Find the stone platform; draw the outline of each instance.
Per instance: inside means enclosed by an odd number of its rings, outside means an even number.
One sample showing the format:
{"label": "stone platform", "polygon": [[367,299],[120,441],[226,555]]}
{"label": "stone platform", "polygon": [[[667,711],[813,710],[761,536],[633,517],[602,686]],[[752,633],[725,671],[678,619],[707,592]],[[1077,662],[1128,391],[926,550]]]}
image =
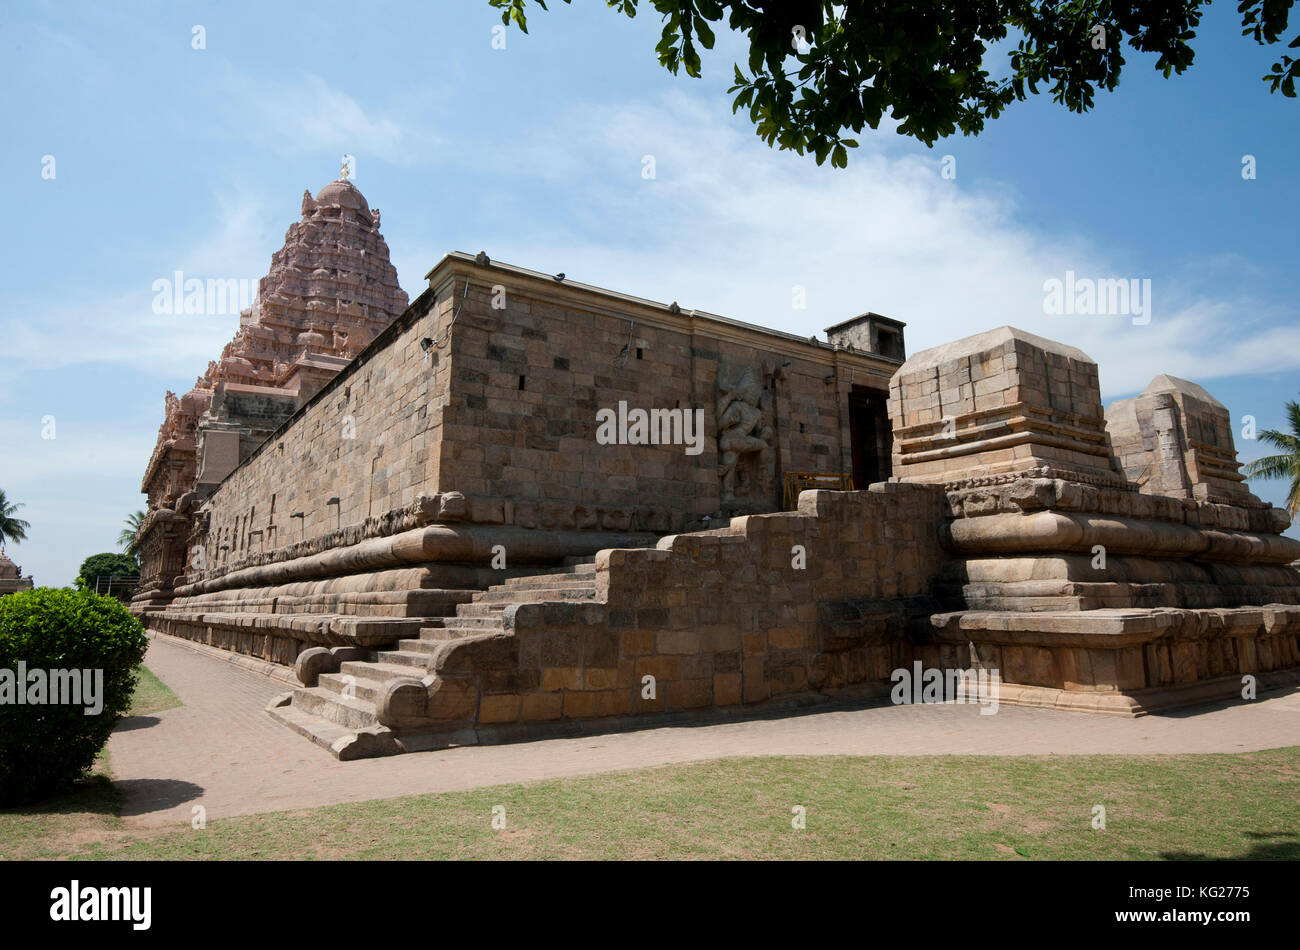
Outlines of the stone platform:
{"label": "stone platform", "polygon": [[962,668],[998,670],[1002,679],[1000,703],[1136,716],[1191,704],[1243,697],[1244,675],[1252,678],[1254,692],[1300,684],[1300,606],[1273,605],[1257,608],[1176,609],[1103,609],[1044,613],[971,611],[932,616],[934,642],[954,649],[963,660]]}
{"label": "stone platform", "polygon": [[[735,517],[725,528],[664,536],[654,548],[601,550],[591,559],[504,580],[463,600],[387,650],[370,651],[366,644],[310,649],[297,658],[301,688],[274,701],[271,715],[345,759],[492,741],[535,738],[551,726],[628,720],[708,709],[755,709],[812,699],[885,694],[894,672],[919,663],[927,670],[994,673],[1002,703],[1132,716],[1300,683],[1300,543],[1282,535],[1290,519],[1242,490],[1225,466],[1231,447],[1165,456],[1164,481],[1133,483],[1113,453],[1096,385],[1096,367],[1081,353],[1005,327],[906,361],[891,384],[897,478],[860,492],[804,491],[796,511]],[[1215,483],[1202,491],[1197,471],[1182,470],[1188,490],[1177,496],[1156,491],[1184,467],[1210,456]],[[1206,439],[1207,423],[1171,416],[1160,422],[1166,433],[1193,427]]]}
{"label": "stone platform", "polygon": [[[1250,494],[1238,469],[1227,410],[1196,384],[1160,373],[1139,397],[1102,410],[1097,365],[1079,349],[1005,326],[903,358],[902,325],[870,313],[831,328],[825,343],[453,252],[428,272],[429,287],[403,310],[373,213],[345,182],[308,201],[240,337],[199,393],[173,399],[145,480],[152,504],[141,539],[149,568],[136,606],[152,630],[294,669],[300,685],[270,705],[272,716],[344,759],[538,735],[550,729],[883,694],[897,670],[997,671],[1005,702],[1132,716],[1292,681],[1300,665],[1300,543],[1284,536],[1291,519]],[[384,253],[365,274],[314,241],[337,230]],[[793,511],[783,489],[815,479],[859,490],[802,492]],[[641,419],[610,436],[600,418]],[[337,318],[329,341],[323,321],[332,303]],[[372,295],[356,312],[352,287]]]}

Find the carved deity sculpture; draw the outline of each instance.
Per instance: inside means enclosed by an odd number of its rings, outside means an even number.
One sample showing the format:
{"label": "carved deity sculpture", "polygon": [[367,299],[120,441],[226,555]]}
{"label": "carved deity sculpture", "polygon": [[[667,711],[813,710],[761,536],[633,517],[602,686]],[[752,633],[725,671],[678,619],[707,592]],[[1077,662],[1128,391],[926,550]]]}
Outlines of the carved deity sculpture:
{"label": "carved deity sculpture", "polygon": [[752,368],[745,367],[737,371],[720,368],[718,378],[718,394],[715,408],[718,429],[719,473],[721,481],[721,500],[724,505],[734,502],[738,467],[743,456],[764,453],[771,443],[773,432],[771,426],[763,426],[766,391]]}

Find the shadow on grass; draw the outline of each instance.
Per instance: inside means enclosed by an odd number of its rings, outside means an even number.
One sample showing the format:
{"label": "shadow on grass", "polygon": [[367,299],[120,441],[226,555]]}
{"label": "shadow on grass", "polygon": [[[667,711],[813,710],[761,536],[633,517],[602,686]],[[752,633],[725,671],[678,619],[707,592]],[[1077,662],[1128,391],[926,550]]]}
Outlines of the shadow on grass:
{"label": "shadow on grass", "polygon": [[122,803],[122,794],[105,775],[95,774],[77,782],[67,791],[44,801],[21,806],[0,808],[0,815],[17,816],[50,816],[80,814],[116,815]]}
{"label": "shadow on grass", "polygon": [[[1300,837],[1293,832],[1275,831],[1271,832],[1247,832],[1245,836],[1256,841],[1245,853],[1228,858],[1227,860],[1256,861],[1267,861],[1271,860],[1288,861],[1300,860]],[[1224,860],[1215,856],[1190,852],[1162,852],[1160,856],[1165,860],[1186,861],[1211,860]]]}
{"label": "shadow on grass", "polygon": [[196,799],[203,794],[203,787],[187,781],[168,779],[133,779],[119,781],[114,784],[123,797],[120,813],[123,817],[143,815],[166,810]]}

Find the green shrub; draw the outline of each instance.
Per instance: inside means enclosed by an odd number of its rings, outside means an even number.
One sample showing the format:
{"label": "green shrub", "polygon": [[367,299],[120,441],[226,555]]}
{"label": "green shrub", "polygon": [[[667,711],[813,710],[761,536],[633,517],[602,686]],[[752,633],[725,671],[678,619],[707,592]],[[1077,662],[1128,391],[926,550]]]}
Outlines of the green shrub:
{"label": "green shrub", "polygon": [[[135,671],[142,660],[147,643],[143,626],[118,601],[86,591],[63,588],[38,588],[0,597],[0,806],[33,802],[63,791],[90,768],[120,716],[128,709],[135,686]],[[80,704],[17,703],[19,661],[27,672],[61,670],[102,671],[102,684],[97,697],[102,706],[97,714],[86,715],[91,697],[83,695]],[[52,699],[53,682],[47,684],[46,700]],[[29,696],[35,684],[28,679]]]}

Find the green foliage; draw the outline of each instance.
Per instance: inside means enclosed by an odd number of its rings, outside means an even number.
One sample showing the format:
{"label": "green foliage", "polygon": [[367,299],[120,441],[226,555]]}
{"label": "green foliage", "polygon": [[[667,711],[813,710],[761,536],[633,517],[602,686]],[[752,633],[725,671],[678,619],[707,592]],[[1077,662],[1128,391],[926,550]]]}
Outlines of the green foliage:
{"label": "green foliage", "polygon": [[25,505],[18,503],[10,503],[7,499],[3,490],[0,490],[0,550],[3,550],[6,540],[21,541],[26,539],[26,532],[30,527],[30,522],[16,518],[17,510]]}
{"label": "green foliage", "polygon": [[124,553],[139,562],[139,551],[137,537],[139,529],[146,517],[146,511],[138,510],[129,515],[124,521],[125,526],[119,534],[118,543],[122,548]]}
{"label": "green foliage", "polygon": [[19,660],[25,662],[27,670],[102,670],[102,707],[96,715],[87,715],[85,705],[0,703],[0,805],[8,806],[43,799],[64,790],[90,768],[121,714],[129,708],[136,681],[134,671],[141,661],[147,644],[143,626],[118,601],[86,591],[44,587],[0,597],[0,668],[17,672]]}
{"label": "green foliage", "polygon": [[131,555],[113,552],[105,552],[90,556],[83,561],[78,571],[78,586],[84,586],[94,589],[95,577],[122,576],[139,576],[139,566],[135,558]]}
{"label": "green foliage", "polygon": [[1263,430],[1258,433],[1259,440],[1282,450],[1282,454],[1262,458],[1248,463],[1243,470],[1247,478],[1290,479],[1286,504],[1287,511],[1293,516],[1300,514],[1300,403],[1290,401],[1285,403],[1290,433],[1273,430]]}
{"label": "green foliage", "polygon": [[[1206,0],[645,0],[664,20],[656,51],[660,64],[675,74],[684,67],[688,76],[701,76],[699,48],[712,49],[716,38],[711,24],[722,22],[749,41],[747,70],[734,66],[733,112],[745,107],[762,140],[843,167],[856,141],[844,134],[876,127],[887,113],[899,121],[898,132],[930,145],[958,131],[973,136],[1012,103],[1044,91],[1073,112],[1092,109],[1096,89],[1115,90],[1124,64],[1124,47],[1156,56],[1155,67],[1166,77],[1186,71],[1195,57],[1192,45]],[[1263,46],[1280,42],[1295,0],[1239,0],[1244,34]],[[1293,97],[1300,62],[1285,54],[1263,79],[1286,97]],[[991,43],[1017,38],[1001,76],[994,77],[985,67]],[[502,11],[502,21],[527,31],[526,0],[488,0]],[[634,18],[638,0],[606,0],[608,6]],[[807,43],[796,43],[795,31],[802,31]],[[1300,48],[1300,34],[1287,47]]]}

